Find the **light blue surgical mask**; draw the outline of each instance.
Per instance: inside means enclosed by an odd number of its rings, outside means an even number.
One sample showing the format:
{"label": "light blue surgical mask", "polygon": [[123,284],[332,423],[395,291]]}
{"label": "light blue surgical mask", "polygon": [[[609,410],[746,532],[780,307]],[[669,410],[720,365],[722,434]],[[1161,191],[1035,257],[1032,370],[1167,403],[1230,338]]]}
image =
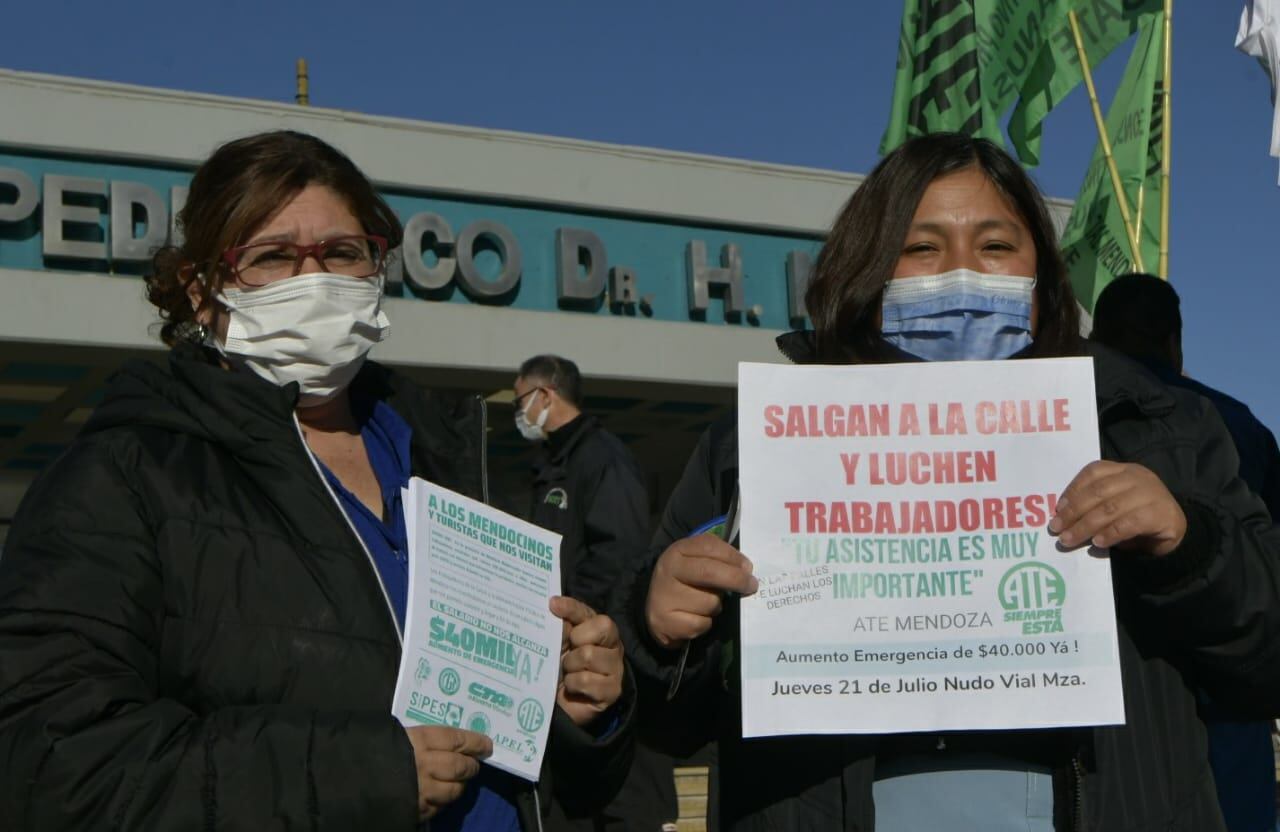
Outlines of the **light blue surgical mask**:
{"label": "light blue surgical mask", "polygon": [[1035,279],[1029,277],[983,274],[965,268],[936,275],[892,279],[884,289],[882,307],[882,334],[885,340],[902,350],[927,361],[976,360],[995,360],[1008,358],[1031,345],[1030,320]]}

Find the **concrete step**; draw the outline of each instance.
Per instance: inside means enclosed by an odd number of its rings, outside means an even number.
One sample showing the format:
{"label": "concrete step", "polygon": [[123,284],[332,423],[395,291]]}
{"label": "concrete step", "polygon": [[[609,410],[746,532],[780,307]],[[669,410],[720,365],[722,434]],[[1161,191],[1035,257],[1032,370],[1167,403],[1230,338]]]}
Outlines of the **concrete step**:
{"label": "concrete step", "polygon": [[675,783],[679,809],[678,828],[679,832],[706,832],[706,818],[708,795],[707,767],[682,767],[675,769]]}
{"label": "concrete step", "polygon": [[703,795],[678,796],[679,818],[705,818],[707,811],[707,797]]}

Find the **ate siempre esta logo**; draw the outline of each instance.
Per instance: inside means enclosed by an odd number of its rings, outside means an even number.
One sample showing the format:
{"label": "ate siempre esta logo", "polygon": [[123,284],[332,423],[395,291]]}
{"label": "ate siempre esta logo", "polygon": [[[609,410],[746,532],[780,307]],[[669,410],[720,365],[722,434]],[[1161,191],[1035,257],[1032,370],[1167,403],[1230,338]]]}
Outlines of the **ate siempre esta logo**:
{"label": "ate siempre esta logo", "polygon": [[517,719],[520,729],[531,734],[536,733],[542,725],[545,719],[545,713],[541,704],[532,698],[527,698],[522,702],[517,710]]}
{"label": "ate siempre esta logo", "polygon": [[1023,635],[1030,635],[1063,632],[1061,609],[1065,602],[1067,591],[1066,581],[1057,570],[1047,564],[1034,562],[1021,564],[1010,569],[1004,574],[998,586],[998,598],[1005,612],[1004,617],[1005,622],[1021,622]]}

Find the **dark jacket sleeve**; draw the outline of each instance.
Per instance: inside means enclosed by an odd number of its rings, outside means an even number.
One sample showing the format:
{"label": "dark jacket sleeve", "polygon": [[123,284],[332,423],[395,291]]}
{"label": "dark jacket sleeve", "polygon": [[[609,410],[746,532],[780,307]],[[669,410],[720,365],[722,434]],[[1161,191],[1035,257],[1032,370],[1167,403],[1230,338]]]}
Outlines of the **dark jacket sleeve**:
{"label": "dark jacket sleeve", "polygon": [[716,720],[712,716],[721,687],[718,668],[722,634],[716,629],[692,643],[688,661],[680,678],[675,697],[668,701],[667,694],[676,675],[680,652],[663,648],[649,634],[645,616],[645,607],[653,568],[661,554],[674,542],[715,517],[718,507],[715,493],[711,432],[707,431],[700,439],[666,506],[648,554],[616,586],[610,601],[610,610],[617,624],[629,660],[635,671],[642,701],[662,710],[661,714],[651,716],[650,722],[666,725],[667,745],[677,752],[677,745],[695,749],[713,736]]}
{"label": "dark jacket sleeve", "polygon": [[1270,514],[1273,523],[1280,523],[1280,448],[1273,433],[1259,423],[1262,435],[1262,452],[1264,460],[1264,478],[1260,495]]}
{"label": "dark jacket sleeve", "polygon": [[199,713],[161,692],[169,685],[163,657],[169,650],[198,650],[199,646],[166,641],[164,566],[158,559],[148,507],[130,485],[131,445],[110,442],[103,433],[79,442],[34,485],[17,514],[0,563],[0,829],[13,830],[128,829],[132,830],[415,829],[417,821],[415,765],[406,734],[388,713],[324,711],[278,706],[228,707]]}
{"label": "dark jacket sleeve", "polygon": [[637,700],[632,670],[628,665],[624,678],[623,693],[612,713],[604,714],[599,725],[580,727],[559,707],[554,708],[544,768],[551,775],[542,782],[548,783],[566,812],[574,816],[586,816],[602,810],[617,793],[625,780],[633,759]]}
{"label": "dark jacket sleeve", "polygon": [[1273,526],[1264,504],[1237,475],[1238,459],[1232,440],[1215,409],[1201,397],[1182,398],[1178,406],[1191,408],[1193,429],[1178,432],[1183,441],[1172,450],[1173,467],[1155,459],[1132,459],[1157,471],[1182,507],[1189,525],[1179,549],[1160,559],[1117,555],[1112,560],[1116,578],[1141,625],[1159,634],[1184,658],[1195,680],[1221,704],[1264,717],[1280,716],[1280,527]]}
{"label": "dark jacket sleeve", "polygon": [[611,455],[597,461],[589,475],[583,492],[591,495],[583,521],[583,548],[585,552],[571,577],[571,594],[598,610],[605,610],[610,593],[624,573],[638,561],[643,560],[649,532],[648,496],[637,467],[631,459]]}

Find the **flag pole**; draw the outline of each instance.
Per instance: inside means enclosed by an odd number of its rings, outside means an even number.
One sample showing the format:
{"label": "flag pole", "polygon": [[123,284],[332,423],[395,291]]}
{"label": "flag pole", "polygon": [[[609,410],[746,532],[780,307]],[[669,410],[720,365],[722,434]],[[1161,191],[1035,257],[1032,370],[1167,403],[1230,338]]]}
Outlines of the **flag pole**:
{"label": "flag pole", "polygon": [[[1099,140],[1110,174],[1112,184],[1130,247],[1136,271],[1145,271],[1137,236],[1126,197],[1107,133],[1104,118],[1102,114],[1080,31],[1076,11],[1070,10],[1068,17],[1099,136]],[[1172,0],[1165,0],[1167,5]]]}
{"label": "flag pole", "polygon": [[1161,278],[1168,279],[1168,268],[1170,217],[1171,132],[1171,78],[1172,62],[1171,57],[1172,37],[1171,32],[1172,0],[1164,0],[1163,46],[1162,123],[1161,194],[1160,219],[1160,242],[1158,268],[1158,274]]}
{"label": "flag pole", "polygon": [[1135,235],[1132,242],[1135,247],[1141,244],[1140,236],[1141,222],[1144,215],[1145,185],[1145,178],[1139,185],[1136,203],[1136,214]]}
{"label": "flag pole", "polygon": [[296,62],[296,89],[295,100],[298,105],[304,106],[309,105],[309,78],[307,66],[307,62],[305,58],[299,58]]}

